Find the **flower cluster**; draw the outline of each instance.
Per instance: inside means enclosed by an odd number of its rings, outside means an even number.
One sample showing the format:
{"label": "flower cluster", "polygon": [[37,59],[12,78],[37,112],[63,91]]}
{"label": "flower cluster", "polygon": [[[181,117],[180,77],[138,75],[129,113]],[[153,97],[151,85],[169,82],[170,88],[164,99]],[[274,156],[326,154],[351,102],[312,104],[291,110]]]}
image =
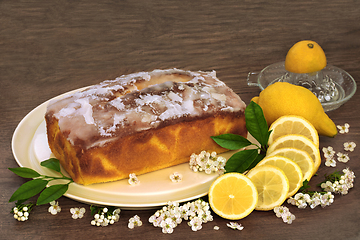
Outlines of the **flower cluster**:
{"label": "flower cluster", "polygon": [[86,212],[85,208],[81,207],[83,208],[71,208],[70,211],[71,215],[72,213],[72,218],[74,219],[78,219],[79,217],[79,219],[83,217],[85,212]]}
{"label": "flower cluster", "polygon": [[61,207],[60,207],[58,202],[54,201],[53,201],[49,203],[51,205],[48,210],[48,212],[49,212],[53,215],[55,215],[61,211]]}
{"label": "flower cluster", "polygon": [[329,206],[334,200],[334,195],[330,192],[323,193],[317,192],[304,193],[298,192],[294,197],[290,197],[287,202],[290,204],[297,206],[299,208],[306,208],[308,204],[312,209],[320,205],[323,207]]}
{"label": "flower cluster", "polygon": [[[336,153],[337,159],[340,162],[347,163],[350,159],[348,155],[349,154],[339,152],[337,153],[334,151],[333,147],[329,146],[330,147],[323,147],[322,150],[324,154],[325,160],[325,165],[329,167],[334,167],[336,166],[336,162],[334,158]],[[354,151],[356,144],[353,142],[345,142],[344,145],[344,150],[347,151]]]}
{"label": "flower cluster", "polygon": [[202,224],[213,220],[213,218],[210,211],[210,207],[208,203],[200,199],[197,200],[192,202],[189,202],[181,206],[176,202],[170,202],[160,210],[156,211],[154,215],[150,216],[149,221],[151,223],[156,227],[161,227],[163,233],[172,233],[175,227],[183,221],[181,220],[190,220],[188,224],[194,232],[202,228]]}
{"label": "flower cluster", "polygon": [[189,166],[190,164],[190,169],[195,172],[198,172],[203,171],[207,174],[211,174],[213,172],[217,172],[220,174],[224,173],[224,169],[226,161],[227,160],[223,157],[219,156],[218,157],[216,152],[208,153],[210,152],[203,151],[198,155],[194,153],[190,156]]}
{"label": "flower cluster", "polygon": [[11,212],[12,213],[14,214],[14,218],[18,220],[19,221],[24,221],[28,220],[29,215],[34,205],[35,204],[30,203],[28,204],[16,204],[16,207],[13,208]]}
{"label": "flower cluster", "polygon": [[129,219],[128,228],[133,229],[133,228],[142,226],[142,222],[139,216],[137,215],[135,215],[135,216]]}
{"label": "flower cluster", "polygon": [[174,172],[174,173],[170,175],[170,180],[174,183],[182,181],[182,175],[179,173],[178,172]]}
{"label": "flower cluster", "polygon": [[326,181],[322,182],[320,186],[325,191],[326,191],[338,194],[346,195],[351,188],[353,187],[353,183],[355,179],[355,175],[353,171],[348,168],[342,170],[343,174],[336,172],[326,177]]}
{"label": "flower cluster", "polygon": [[325,175],[325,181],[319,184],[323,191],[323,192],[310,191],[306,191],[306,188],[310,188],[309,187],[306,182],[304,182],[303,191],[296,194],[288,199],[288,203],[294,205],[298,206],[298,208],[305,208],[308,204],[312,209],[319,205],[323,207],[328,206],[334,201],[334,197],[333,193],[336,194],[340,194],[344,195],[347,194],[349,189],[353,187],[353,183],[355,178],[354,172],[348,168],[342,170],[342,173],[336,171],[329,175]]}
{"label": "flower cluster", "polygon": [[101,207],[91,206],[90,209],[94,216],[94,218],[91,222],[91,225],[96,226],[103,226],[101,227],[107,226],[110,224],[114,224],[114,223],[119,221],[120,215],[120,211],[122,211],[118,208],[113,207],[109,208],[105,207]]}
{"label": "flower cluster", "polygon": [[130,173],[129,175],[129,179],[128,181],[130,185],[135,185],[140,183],[140,182],[137,177],[135,173]]}
{"label": "flower cluster", "polygon": [[240,231],[244,229],[244,228],[241,224],[234,222],[229,222],[231,223],[227,223],[227,226],[232,229],[234,230],[238,230]]}
{"label": "flower cluster", "polygon": [[287,207],[283,206],[277,206],[279,207],[275,207],[274,210],[275,213],[278,218],[282,218],[283,222],[290,224],[291,224],[294,219],[295,221],[295,215],[291,213]]}

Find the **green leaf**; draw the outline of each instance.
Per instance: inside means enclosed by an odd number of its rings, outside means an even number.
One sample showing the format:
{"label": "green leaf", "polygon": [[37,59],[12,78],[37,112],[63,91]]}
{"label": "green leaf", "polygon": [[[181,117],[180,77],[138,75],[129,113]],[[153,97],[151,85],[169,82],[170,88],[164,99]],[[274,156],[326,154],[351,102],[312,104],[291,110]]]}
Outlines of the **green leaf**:
{"label": "green leaf", "polygon": [[36,205],[40,205],[45,204],[58,199],[59,198],[64,194],[65,194],[68,189],[69,185],[70,184],[55,184],[57,185],[53,185],[47,188],[42,192],[38,198]]}
{"label": "green leaf", "polygon": [[91,213],[91,215],[96,215],[94,214],[98,213],[98,207],[96,206],[91,205],[90,207]]}
{"label": "green leaf", "polygon": [[250,166],[245,170],[249,170],[255,167],[266,155],[267,154],[258,154],[257,156]]}
{"label": "green leaf", "polygon": [[310,182],[306,179],[303,181],[303,185],[299,188],[298,192],[304,192],[309,191],[307,190],[311,187],[307,184]]}
{"label": "green leaf", "polygon": [[237,172],[242,173],[246,171],[251,165],[254,162],[258,155],[258,149],[250,149],[246,150],[240,151],[232,155],[228,160],[225,166],[226,173],[231,172]]}
{"label": "green leaf", "polygon": [[248,131],[263,147],[267,146],[270,133],[268,130],[268,126],[262,110],[260,106],[254,102],[252,100],[245,110],[245,113],[246,127]]}
{"label": "green leaf", "polygon": [[49,159],[44,161],[40,163],[41,165],[42,166],[56,171],[60,173],[61,171],[59,160],[55,158],[51,158]]}
{"label": "green leaf", "polygon": [[32,169],[24,167],[19,167],[17,168],[7,168],[11,171],[21,177],[26,178],[34,178],[42,176],[37,172]]}
{"label": "green leaf", "polygon": [[223,135],[215,136],[210,137],[219,145],[224,148],[231,150],[237,150],[243,148],[252,144],[249,140],[240,135],[232,134],[221,134]]}
{"label": "green leaf", "polygon": [[35,179],[25,183],[18,188],[11,197],[9,201],[10,202],[12,202],[18,200],[26,200],[34,196],[39,193],[45,188],[49,181],[40,179]]}

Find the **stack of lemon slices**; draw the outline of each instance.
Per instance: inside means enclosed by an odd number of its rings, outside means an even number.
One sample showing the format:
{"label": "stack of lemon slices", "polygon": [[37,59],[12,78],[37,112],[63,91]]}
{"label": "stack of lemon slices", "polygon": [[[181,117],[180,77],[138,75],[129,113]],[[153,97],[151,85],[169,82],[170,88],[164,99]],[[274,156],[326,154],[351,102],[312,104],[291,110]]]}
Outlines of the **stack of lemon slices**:
{"label": "stack of lemon slices", "polygon": [[209,204],[215,213],[224,218],[233,220],[244,218],[254,210],[271,210],[280,205],[288,198],[294,195],[302,185],[304,180],[310,180],[319,167],[321,161],[319,147],[319,138],[316,130],[311,123],[302,117],[293,115],[286,115],[279,118],[271,124],[270,129],[272,132],[269,138],[269,147],[265,158],[258,163],[255,167],[245,174],[235,173],[229,173],[221,176],[214,181],[209,190]]}

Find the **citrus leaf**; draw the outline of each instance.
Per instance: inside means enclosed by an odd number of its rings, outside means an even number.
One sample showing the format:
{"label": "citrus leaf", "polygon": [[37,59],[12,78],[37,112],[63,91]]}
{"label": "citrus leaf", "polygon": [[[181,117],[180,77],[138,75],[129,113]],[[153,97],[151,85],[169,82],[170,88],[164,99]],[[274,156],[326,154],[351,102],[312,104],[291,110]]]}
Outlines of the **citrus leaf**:
{"label": "citrus leaf", "polygon": [[41,166],[54,170],[55,170],[55,171],[60,173],[61,172],[59,160],[55,158],[50,158],[50,159],[43,161],[39,164],[41,164]]}
{"label": "citrus leaf", "polygon": [[56,200],[66,193],[67,189],[68,191],[69,184],[55,184],[57,185],[53,185],[47,188],[42,192],[38,198],[36,205],[40,205],[52,202],[52,201]]}
{"label": "citrus leaf", "polygon": [[98,207],[96,206],[91,205],[90,207],[91,213],[91,215],[96,215],[94,214],[98,213]]}
{"label": "citrus leaf", "polygon": [[231,150],[237,150],[243,148],[252,144],[249,140],[244,137],[240,135],[232,134],[221,134],[223,135],[213,136],[211,137],[217,144],[224,148]]}
{"label": "citrus leaf", "polygon": [[267,146],[270,133],[268,130],[268,126],[262,110],[260,106],[254,102],[252,100],[245,110],[245,113],[246,127],[249,133],[263,146]]}
{"label": "citrus leaf", "polygon": [[40,174],[32,169],[24,167],[20,167],[16,168],[7,168],[11,171],[17,175],[24,178],[35,178],[41,176]]}
{"label": "citrus leaf", "polygon": [[35,179],[25,183],[18,188],[11,197],[9,201],[10,202],[12,202],[18,200],[23,200],[28,199],[34,196],[39,193],[45,188],[48,183],[48,181],[46,180],[39,179]]}
{"label": "citrus leaf", "polygon": [[249,170],[255,167],[266,155],[267,154],[258,154],[258,155],[252,163],[246,170]]}
{"label": "citrus leaf", "polygon": [[232,155],[228,160],[225,166],[226,173],[231,172],[235,172],[242,173],[246,171],[256,159],[258,155],[258,149],[250,149],[246,150],[240,151]]}

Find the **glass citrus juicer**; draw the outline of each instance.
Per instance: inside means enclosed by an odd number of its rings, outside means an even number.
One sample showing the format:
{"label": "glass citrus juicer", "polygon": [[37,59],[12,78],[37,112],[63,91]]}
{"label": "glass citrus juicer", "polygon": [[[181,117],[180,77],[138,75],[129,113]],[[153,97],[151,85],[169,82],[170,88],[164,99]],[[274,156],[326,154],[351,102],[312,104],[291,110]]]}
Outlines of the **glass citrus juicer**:
{"label": "glass citrus juicer", "polygon": [[321,103],[325,111],[330,111],[338,108],[347,101],[355,94],[357,86],[355,81],[351,75],[345,71],[335,66],[328,65],[320,71],[312,73],[299,74],[290,72],[285,69],[285,62],[280,62],[269,65],[259,72],[249,72],[247,79],[247,84],[250,86],[257,86],[262,90],[268,86],[276,82],[286,82],[305,87],[314,93]]}

